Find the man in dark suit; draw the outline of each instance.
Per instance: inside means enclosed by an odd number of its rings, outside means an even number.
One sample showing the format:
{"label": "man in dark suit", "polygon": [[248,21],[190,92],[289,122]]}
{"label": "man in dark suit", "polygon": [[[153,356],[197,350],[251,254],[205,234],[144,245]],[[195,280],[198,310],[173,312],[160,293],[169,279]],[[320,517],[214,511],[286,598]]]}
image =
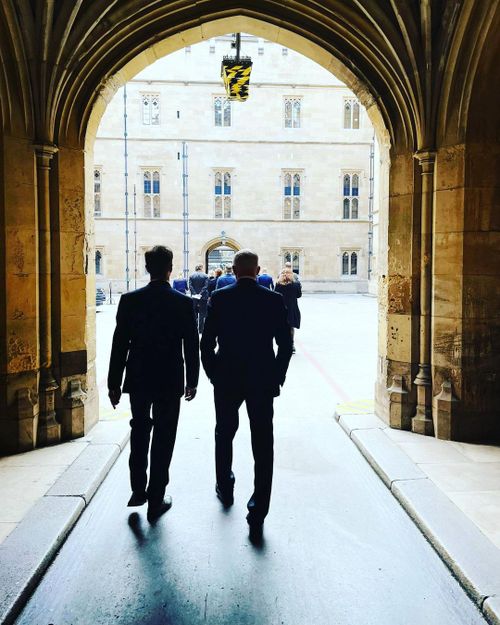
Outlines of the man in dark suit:
{"label": "man in dark suit", "polygon": [[274,289],[274,285],[272,277],[268,274],[266,269],[263,269],[261,273],[257,276],[257,280],[258,284],[272,290]]}
{"label": "man in dark suit", "polygon": [[[280,386],[284,383],[287,369],[292,353],[292,342],[282,296],[258,285],[256,279],[259,269],[257,255],[248,250],[242,250],[235,255],[233,268],[238,282],[234,284],[213,292],[209,306],[205,327],[201,342],[201,354],[203,366],[214,387],[216,418],[215,440],[216,444],[216,494],[226,507],[233,503],[234,476],[232,472],[232,442],[238,428],[238,410],[245,400],[250,422],[252,445],[255,465],[254,491],[247,505],[249,511],[247,518],[251,532],[260,533],[269,508],[273,469],[273,398],[279,395]],[[278,350],[274,353],[273,340],[277,342]]]}
{"label": "man in dark suit", "polygon": [[202,271],[202,264],[197,264],[194,271],[189,278],[189,289],[192,297],[200,334],[202,333],[207,310],[208,292],[207,288],[208,284],[208,275]]}
{"label": "man in dark suit", "polygon": [[[169,467],[175,442],[181,395],[189,402],[195,397],[199,373],[199,341],[192,303],[188,297],[172,289],[168,281],[172,268],[172,251],[162,246],[157,246],[145,253],[146,267],[152,280],[146,287],[122,295],[118,308],[108,375],[109,398],[114,408],[119,403],[124,369],[126,370],[123,392],[129,393],[132,414],[129,463],[132,494],[128,506],[140,506],[148,501],[147,519],[152,522],[172,506],[171,496],[164,496],[169,479]],[[153,430],[149,484],[147,480],[148,453],[151,429]],[[186,384],[184,380],[184,358],[186,362]]]}

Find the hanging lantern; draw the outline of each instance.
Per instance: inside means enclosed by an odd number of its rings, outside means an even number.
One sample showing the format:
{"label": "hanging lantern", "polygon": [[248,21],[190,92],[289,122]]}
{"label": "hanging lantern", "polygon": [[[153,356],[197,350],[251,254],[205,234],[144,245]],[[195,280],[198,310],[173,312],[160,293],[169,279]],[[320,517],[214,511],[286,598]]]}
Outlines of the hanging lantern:
{"label": "hanging lantern", "polygon": [[244,101],[248,99],[249,93],[249,84],[252,67],[252,62],[250,57],[240,57],[240,34],[236,34],[236,40],[233,45],[236,49],[236,57],[224,56],[221,66],[221,72],[227,96],[229,100],[233,100]]}

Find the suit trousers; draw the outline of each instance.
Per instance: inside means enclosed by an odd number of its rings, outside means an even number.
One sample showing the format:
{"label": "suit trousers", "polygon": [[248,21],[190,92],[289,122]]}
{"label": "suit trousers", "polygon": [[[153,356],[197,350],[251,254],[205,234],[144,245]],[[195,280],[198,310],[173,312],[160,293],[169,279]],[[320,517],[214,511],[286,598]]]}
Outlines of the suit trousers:
{"label": "suit trousers", "polygon": [[269,394],[261,394],[257,392],[248,393],[222,387],[215,387],[214,392],[216,415],[215,442],[216,477],[218,486],[223,492],[232,489],[231,472],[233,453],[233,440],[239,425],[239,408],[245,400],[250,423],[251,438],[254,461],[254,492],[248,504],[248,508],[254,517],[263,520],[269,510],[273,472],[273,442],[273,396]]}
{"label": "suit trousers", "polygon": [[201,334],[203,333],[204,325],[207,314],[207,309],[208,299],[199,299],[193,298],[194,307],[195,315],[197,322],[199,333]]}
{"label": "suit trousers", "polygon": [[[169,468],[173,452],[176,436],[180,406],[180,396],[158,396],[148,393],[130,393],[130,399],[132,418],[130,422],[131,428],[129,465],[131,486],[133,492],[142,492],[147,491],[149,501],[155,503],[162,502],[166,487],[169,481]],[[152,430],[151,453],[149,484],[147,478],[148,454]]]}

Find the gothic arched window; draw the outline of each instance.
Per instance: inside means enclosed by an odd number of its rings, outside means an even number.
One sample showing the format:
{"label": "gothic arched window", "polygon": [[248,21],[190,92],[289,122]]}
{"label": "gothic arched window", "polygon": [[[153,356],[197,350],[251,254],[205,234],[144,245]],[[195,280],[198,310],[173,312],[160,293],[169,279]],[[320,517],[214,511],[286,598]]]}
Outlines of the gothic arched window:
{"label": "gothic arched window", "polygon": [[160,98],[159,94],[142,94],[142,121],[143,125],[160,125]]}
{"label": "gothic arched window", "polygon": [[344,100],[344,129],[360,129],[360,103],[355,99],[352,98]]}
{"label": "gothic arched window", "polygon": [[[283,217],[285,220],[294,219],[300,219],[301,215],[301,174],[298,172],[288,171],[283,173]],[[289,196],[293,196],[293,199]]]}
{"label": "gothic arched window", "polygon": [[228,171],[223,171],[219,170],[214,172],[214,217],[218,219],[223,218],[228,219],[232,217],[232,192],[231,173]]}
{"label": "gothic arched window", "polygon": [[217,127],[230,127],[231,125],[232,110],[231,109],[231,101],[227,98],[223,96],[216,96],[213,101],[214,111],[214,125]]}
{"label": "gothic arched window", "polygon": [[342,215],[343,219],[359,219],[359,202],[358,198],[359,194],[359,189],[360,177],[358,173],[344,173],[342,181],[343,192]]}
{"label": "gothic arched window", "polygon": [[102,215],[101,201],[102,179],[102,171],[99,169],[94,169],[94,216],[99,217]]}
{"label": "gothic arched window", "polygon": [[301,124],[301,97],[284,97],[284,122],[285,128],[300,128]]}
{"label": "gothic arched window", "polygon": [[349,266],[350,256],[348,252],[344,252],[342,256],[342,275],[349,275]]}
{"label": "gothic arched window", "polygon": [[144,217],[149,218],[161,218],[161,206],[160,183],[160,171],[157,169],[143,170],[143,195]]}

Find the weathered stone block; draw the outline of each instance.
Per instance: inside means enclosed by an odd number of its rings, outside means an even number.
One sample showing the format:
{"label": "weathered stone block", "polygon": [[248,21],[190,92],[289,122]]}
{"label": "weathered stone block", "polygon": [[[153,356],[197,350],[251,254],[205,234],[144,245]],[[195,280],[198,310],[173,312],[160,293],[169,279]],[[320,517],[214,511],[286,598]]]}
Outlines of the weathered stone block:
{"label": "weathered stone block", "polygon": [[500,232],[465,232],[463,236],[464,238],[464,267],[463,269],[464,275],[469,275],[480,276],[484,275],[497,276],[499,286],[500,284],[499,272],[500,262]]}
{"label": "weathered stone block", "polygon": [[460,188],[464,186],[465,178],[465,145],[458,145],[440,148],[437,153],[434,180],[434,185],[436,190]]}
{"label": "weathered stone block", "polygon": [[412,328],[412,319],[410,315],[389,314],[387,318],[388,327],[387,334],[387,357],[393,361],[411,362]]}

